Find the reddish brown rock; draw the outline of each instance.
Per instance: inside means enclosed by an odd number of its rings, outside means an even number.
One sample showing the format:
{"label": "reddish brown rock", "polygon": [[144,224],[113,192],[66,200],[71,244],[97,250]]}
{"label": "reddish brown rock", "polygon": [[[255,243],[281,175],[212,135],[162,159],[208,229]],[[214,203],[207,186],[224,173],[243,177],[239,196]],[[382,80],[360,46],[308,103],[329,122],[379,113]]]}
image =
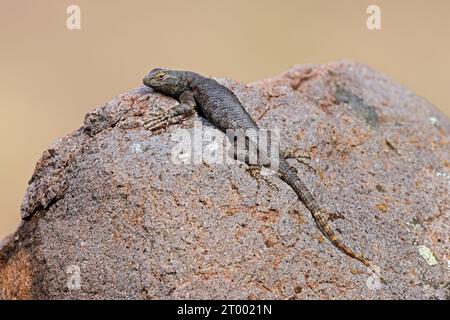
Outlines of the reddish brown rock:
{"label": "reddish brown rock", "polygon": [[[21,210],[23,221],[17,232],[0,246],[0,299],[79,298],[86,299],[109,298],[145,299],[166,298],[283,299],[362,299],[449,298],[450,122],[428,102],[387,78],[362,65],[345,61],[321,66],[298,66],[278,77],[247,85],[225,80],[220,81],[233,90],[261,126],[267,128],[281,128],[282,146],[309,157],[312,170],[292,160],[293,164],[316,195],[321,205],[331,211],[330,223],[348,245],[363,253],[379,265],[386,284],[378,286],[359,262],[344,255],[322,238],[309,213],[290,188],[272,176],[257,181],[246,169],[246,165],[176,165],[171,162],[172,135],[182,128],[191,130],[197,115],[183,123],[158,132],[147,132],[142,126],[152,108],[173,106],[175,101],[142,87],[122,95],[87,115],[83,127],[57,142],[43,154],[31,179]],[[425,245],[433,256],[420,256],[419,245]]]}

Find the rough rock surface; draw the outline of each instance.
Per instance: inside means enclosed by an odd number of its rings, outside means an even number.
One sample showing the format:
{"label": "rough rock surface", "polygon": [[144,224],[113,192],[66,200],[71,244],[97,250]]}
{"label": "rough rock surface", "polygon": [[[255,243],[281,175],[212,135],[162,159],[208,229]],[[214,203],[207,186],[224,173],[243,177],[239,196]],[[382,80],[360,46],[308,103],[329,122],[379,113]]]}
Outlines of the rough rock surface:
{"label": "rough rock surface", "polygon": [[[143,124],[152,108],[173,106],[177,102],[143,87],[125,93],[88,114],[82,127],[56,143],[45,152],[37,164],[21,209],[24,219],[17,231],[0,245],[0,298],[120,298],[135,299],[176,298],[303,299],[449,298],[450,122],[428,102],[387,78],[362,65],[344,61],[321,66],[297,66],[278,77],[246,85],[227,80],[219,81],[234,91],[262,128],[281,128],[282,146],[310,158],[309,163],[314,170],[289,159],[316,195],[320,204],[332,212],[330,223],[345,242],[377,263],[386,282],[380,285],[359,262],[344,255],[322,237],[309,213],[290,188],[272,175],[258,180],[246,170],[246,165],[196,164],[172,164],[173,136],[182,128],[192,131],[194,121],[207,122],[197,115],[180,124],[155,132],[144,130]],[[419,245],[429,248],[428,256],[419,250]]]}

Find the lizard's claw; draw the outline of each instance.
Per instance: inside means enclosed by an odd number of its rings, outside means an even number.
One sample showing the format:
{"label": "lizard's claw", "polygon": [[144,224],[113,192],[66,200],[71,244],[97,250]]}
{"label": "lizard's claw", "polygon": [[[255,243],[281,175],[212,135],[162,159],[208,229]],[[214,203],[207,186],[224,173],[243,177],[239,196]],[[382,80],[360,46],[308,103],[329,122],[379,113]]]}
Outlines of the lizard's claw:
{"label": "lizard's claw", "polygon": [[162,119],[154,119],[154,118],[144,123],[144,129],[152,131],[157,130],[167,125],[168,124],[167,121],[166,121]]}
{"label": "lizard's claw", "polygon": [[157,109],[159,110],[149,112],[150,117],[148,121],[144,122],[144,128],[147,130],[156,130],[168,125],[169,115],[167,111],[162,109]]}
{"label": "lizard's claw", "polygon": [[153,118],[144,123],[144,129],[152,131],[160,129],[169,125],[178,123],[184,119],[185,117],[181,116],[178,116],[174,117],[167,117]]}

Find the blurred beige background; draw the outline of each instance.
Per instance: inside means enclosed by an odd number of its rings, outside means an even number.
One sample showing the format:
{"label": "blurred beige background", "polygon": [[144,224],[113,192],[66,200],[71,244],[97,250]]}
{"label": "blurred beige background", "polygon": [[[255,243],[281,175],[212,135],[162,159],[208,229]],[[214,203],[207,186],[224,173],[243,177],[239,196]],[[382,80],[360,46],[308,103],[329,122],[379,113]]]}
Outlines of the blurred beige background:
{"label": "blurred beige background", "polygon": [[[246,82],[276,75],[294,64],[321,63],[344,58],[363,62],[395,79],[429,100],[450,116],[450,91],[447,86],[450,70],[450,0],[421,1],[403,0],[370,1],[360,0],[260,1],[223,1],[195,0],[191,1],[61,0],[0,0],[0,83],[1,157],[0,170],[1,184],[0,239],[14,231],[20,220],[19,207],[35,164],[44,149],[59,137],[66,135],[80,126],[86,112],[122,92],[139,85],[144,74],[150,69],[157,66],[194,70],[207,75],[232,78]],[[366,27],[366,9],[371,3],[381,6],[382,31],[369,31]],[[71,31],[66,28],[66,7],[74,3],[81,7],[81,30]]]}

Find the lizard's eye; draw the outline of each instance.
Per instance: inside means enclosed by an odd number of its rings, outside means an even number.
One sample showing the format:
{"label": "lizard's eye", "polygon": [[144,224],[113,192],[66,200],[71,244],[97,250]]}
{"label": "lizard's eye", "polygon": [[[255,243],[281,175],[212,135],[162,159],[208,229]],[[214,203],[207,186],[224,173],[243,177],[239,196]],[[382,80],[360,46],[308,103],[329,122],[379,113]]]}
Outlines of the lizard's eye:
{"label": "lizard's eye", "polygon": [[160,72],[156,74],[156,79],[160,80],[164,78],[165,74],[166,73]]}

